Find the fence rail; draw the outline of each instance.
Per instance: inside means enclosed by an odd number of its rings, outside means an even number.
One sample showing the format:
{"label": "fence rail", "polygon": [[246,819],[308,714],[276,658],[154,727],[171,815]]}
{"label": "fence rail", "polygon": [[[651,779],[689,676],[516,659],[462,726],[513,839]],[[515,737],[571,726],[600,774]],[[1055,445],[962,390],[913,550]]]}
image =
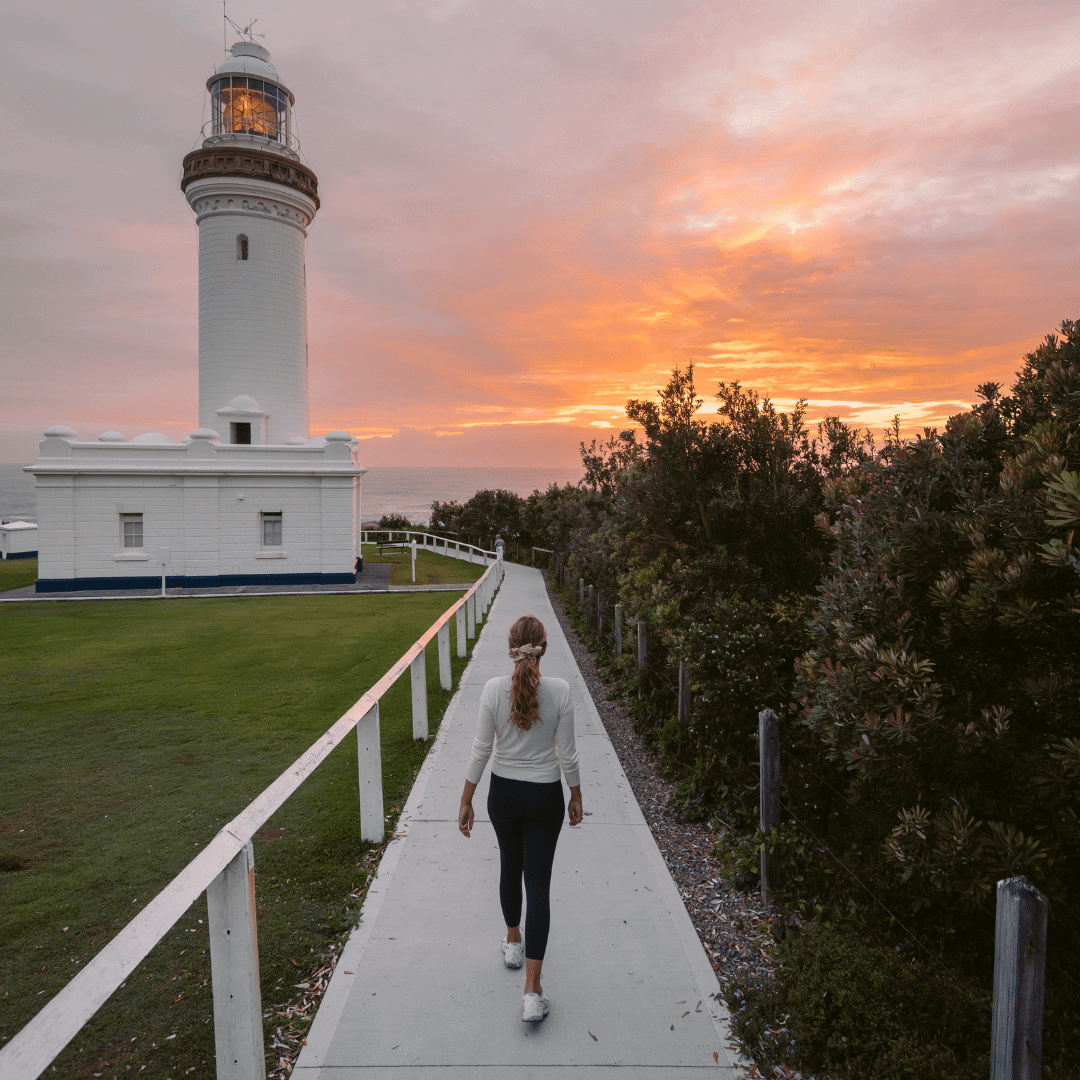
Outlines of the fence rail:
{"label": "fence rail", "polygon": [[265,1076],[254,907],[250,897],[254,868],[251,839],[351,731],[357,729],[362,839],[380,841],[384,834],[383,803],[378,718],[379,700],[407,670],[411,670],[414,738],[428,738],[425,647],[437,637],[441,686],[450,689],[449,620],[457,617],[458,656],[464,655],[463,631],[472,638],[504,575],[503,563],[497,559],[459,601],[452,605],[358,701],[280,776],[214,836],[204,849],[0,1050],[0,1080],[35,1080],[204,891],[210,890],[208,903],[218,1080],[237,1080]]}
{"label": "fence rail", "polygon": [[[406,530],[373,529],[361,531],[361,544],[398,543],[411,544],[415,539],[418,549],[432,550],[447,556],[485,565],[493,564],[498,558],[497,552],[429,533]],[[388,537],[384,542],[371,538],[380,536]],[[401,540],[393,539],[401,536]],[[441,546],[442,552],[437,551]]]}

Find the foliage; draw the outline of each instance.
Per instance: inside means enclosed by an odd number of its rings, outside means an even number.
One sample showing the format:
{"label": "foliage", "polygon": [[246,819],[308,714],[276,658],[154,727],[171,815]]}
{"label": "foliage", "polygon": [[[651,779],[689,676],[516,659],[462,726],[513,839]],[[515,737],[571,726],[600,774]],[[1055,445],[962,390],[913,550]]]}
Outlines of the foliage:
{"label": "foliage", "polygon": [[674,635],[673,655],[682,658],[690,675],[692,705],[687,723],[671,717],[661,729],[659,741],[666,770],[678,780],[675,807],[688,817],[704,817],[717,807],[725,817],[746,817],[735,794],[740,788],[756,782],[756,733],[758,712],[768,707],[780,713],[791,698],[795,660],[810,644],[805,622],[810,614],[810,597],[782,597],[772,602],[721,593],[714,596],[692,625]]}
{"label": "foliage", "polygon": [[376,528],[380,530],[388,530],[396,532],[401,531],[410,531],[414,530],[414,526],[407,517],[401,514],[394,513],[392,514],[384,514],[377,523]]}
{"label": "foliage", "polygon": [[732,1030],[765,1075],[779,1065],[798,1066],[812,1073],[849,1076],[856,1080],[910,1080],[913,1076],[947,1080],[981,1080],[989,1071],[990,1012],[988,995],[961,984],[951,973],[895,948],[871,944],[858,935],[817,922],[807,932],[777,945],[777,977],[771,982],[748,976],[736,977],[725,994],[732,1013]]}
{"label": "foliage", "polygon": [[453,501],[444,503],[439,501],[432,502],[430,522],[433,531],[449,533],[461,541],[492,551],[496,536],[501,536],[508,548],[524,539],[522,520],[523,499],[514,492],[501,489],[485,489],[478,492],[463,504]]}
{"label": "foliage", "polygon": [[[803,722],[834,767],[847,773],[851,797],[872,817],[899,822],[881,846],[906,900],[926,894],[940,910],[973,911],[985,905],[998,878],[1024,873],[1060,907],[1077,905],[1080,774],[1070,746],[1080,733],[1080,595],[1072,554],[1071,467],[1080,463],[1080,366],[1055,346],[1053,364],[1029,363],[1008,399],[984,388],[984,405],[952,419],[943,435],[929,434],[831,487],[832,516],[820,519],[837,546],[813,624],[815,642],[798,666]],[[1080,344],[1075,324],[1064,325],[1070,340]],[[1055,372],[1054,387],[1032,386],[1043,382]]]}

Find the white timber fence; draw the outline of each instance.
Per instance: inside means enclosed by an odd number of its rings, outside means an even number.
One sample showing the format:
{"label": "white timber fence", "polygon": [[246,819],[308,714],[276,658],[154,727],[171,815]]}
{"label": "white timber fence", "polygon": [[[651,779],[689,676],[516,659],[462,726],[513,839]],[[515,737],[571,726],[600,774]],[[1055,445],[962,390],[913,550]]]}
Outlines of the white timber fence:
{"label": "white timber fence", "polygon": [[436,639],[441,687],[452,689],[449,622],[456,618],[458,657],[466,656],[468,638],[473,638],[504,577],[504,564],[496,559],[461,599],[451,606],[353,706],[265,790],[221,830],[193,860],[0,1050],[0,1080],[36,1080],[204,891],[207,895],[217,1080],[265,1080],[265,1064],[256,926],[252,837],[355,728],[357,737],[361,836],[366,841],[382,842],[385,828],[379,722],[379,700],[407,670],[411,671],[413,738],[428,738],[426,646]]}
{"label": "white timber fence", "polygon": [[424,549],[473,563],[487,566],[493,564],[498,558],[497,552],[444,537],[422,532],[383,529],[381,530],[362,530],[361,535],[361,543],[408,548],[415,542],[418,549]]}

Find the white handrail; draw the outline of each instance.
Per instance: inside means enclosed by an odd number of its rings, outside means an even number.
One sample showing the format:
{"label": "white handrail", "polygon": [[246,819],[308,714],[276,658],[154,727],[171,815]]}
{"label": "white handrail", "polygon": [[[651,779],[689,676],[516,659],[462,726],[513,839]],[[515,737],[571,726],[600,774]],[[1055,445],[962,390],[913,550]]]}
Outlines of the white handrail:
{"label": "white handrail", "polygon": [[[437,550],[439,546],[443,546],[443,554],[473,562],[473,554],[483,557],[484,566],[497,559],[499,553],[473,545],[429,533],[395,529],[370,529],[361,531],[361,543],[373,544],[380,542],[368,538],[373,535],[384,534],[390,537],[401,536],[405,538],[402,543],[410,543],[410,538],[416,537],[420,545],[426,548],[433,548]],[[399,541],[391,539],[385,543],[398,543]]]}
{"label": "white handrail", "polygon": [[503,576],[503,564],[497,560],[346,713],[256,798],[217,833],[206,847],[0,1050],[0,1080],[35,1080],[46,1068],[192,904],[246,847],[253,836],[357,725],[423,652],[426,646],[463,606],[478,610],[489,603]]}

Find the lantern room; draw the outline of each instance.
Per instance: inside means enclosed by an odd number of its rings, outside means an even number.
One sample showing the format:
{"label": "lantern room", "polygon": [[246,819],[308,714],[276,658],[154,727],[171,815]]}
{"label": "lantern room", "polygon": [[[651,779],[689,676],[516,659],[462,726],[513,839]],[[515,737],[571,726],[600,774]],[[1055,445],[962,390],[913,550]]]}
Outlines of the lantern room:
{"label": "lantern room", "polygon": [[254,41],[246,40],[235,43],[231,48],[231,55],[206,83],[211,96],[211,118],[204,143],[208,147],[220,141],[252,140],[288,153],[293,151],[291,112],[295,99],[291,92],[279,82],[276,68],[269,62],[270,52]]}

